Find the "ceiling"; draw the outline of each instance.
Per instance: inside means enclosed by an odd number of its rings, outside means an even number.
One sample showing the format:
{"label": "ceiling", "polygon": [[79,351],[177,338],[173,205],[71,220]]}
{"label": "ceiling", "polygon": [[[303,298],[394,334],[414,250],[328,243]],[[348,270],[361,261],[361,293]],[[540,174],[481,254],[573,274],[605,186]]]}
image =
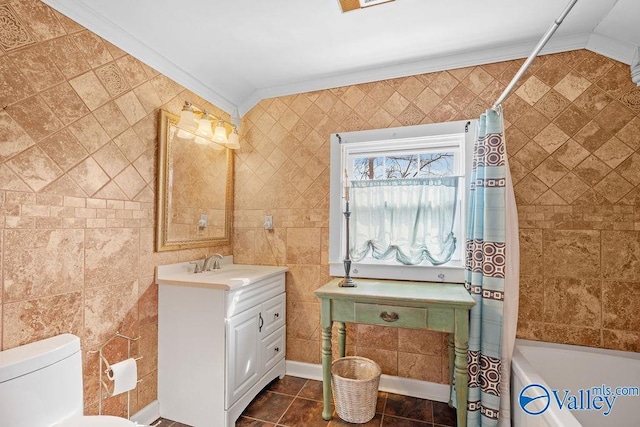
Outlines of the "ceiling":
{"label": "ceiling", "polygon": [[[289,94],[525,57],[567,5],[559,0],[451,0],[445,1],[399,0],[342,14],[338,0],[219,0],[178,2],[169,0],[111,0],[107,1],[43,0],[49,5],[236,117],[243,115],[262,99]],[[630,64],[640,43],[640,0],[579,0],[543,52],[548,53],[586,48],[623,62]]]}

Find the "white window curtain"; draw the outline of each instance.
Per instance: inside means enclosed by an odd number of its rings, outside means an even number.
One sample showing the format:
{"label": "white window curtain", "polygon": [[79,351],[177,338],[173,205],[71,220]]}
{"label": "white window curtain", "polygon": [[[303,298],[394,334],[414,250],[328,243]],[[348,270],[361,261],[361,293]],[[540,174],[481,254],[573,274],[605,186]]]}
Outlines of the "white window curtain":
{"label": "white window curtain", "polygon": [[458,177],[424,178],[352,181],[353,191],[350,238],[351,242],[350,255],[355,262],[360,261],[370,253],[375,259],[386,260],[394,257],[399,262],[406,265],[418,265],[426,259],[434,265],[440,265],[449,261],[455,251],[456,241],[453,231],[457,203]]}

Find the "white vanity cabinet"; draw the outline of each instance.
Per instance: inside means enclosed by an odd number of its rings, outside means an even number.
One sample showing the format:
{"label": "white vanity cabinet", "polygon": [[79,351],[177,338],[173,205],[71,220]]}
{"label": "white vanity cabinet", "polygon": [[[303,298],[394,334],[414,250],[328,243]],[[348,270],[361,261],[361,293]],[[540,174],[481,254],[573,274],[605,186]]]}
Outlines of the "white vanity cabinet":
{"label": "white vanity cabinet", "polygon": [[[158,393],[160,416],[196,427],[232,427],[239,416],[258,393],[272,380],[285,374],[286,325],[285,267],[242,266],[243,274],[230,274],[232,267],[222,265],[222,274],[233,276],[235,283],[202,283],[219,272],[186,275],[186,279],[178,275],[163,274],[159,267],[156,280],[159,286]],[[253,276],[246,271],[250,267],[255,267],[260,273]]]}

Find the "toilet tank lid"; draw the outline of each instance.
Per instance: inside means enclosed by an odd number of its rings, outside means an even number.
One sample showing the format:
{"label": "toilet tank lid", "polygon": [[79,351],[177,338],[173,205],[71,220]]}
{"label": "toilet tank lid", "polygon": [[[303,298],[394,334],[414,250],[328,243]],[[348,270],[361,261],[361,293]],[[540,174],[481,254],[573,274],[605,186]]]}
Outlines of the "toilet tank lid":
{"label": "toilet tank lid", "polygon": [[63,334],[3,351],[0,351],[0,383],[10,380],[45,367],[64,359],[79,351],[80,351],[80,341],[78,337],[72,334]]}

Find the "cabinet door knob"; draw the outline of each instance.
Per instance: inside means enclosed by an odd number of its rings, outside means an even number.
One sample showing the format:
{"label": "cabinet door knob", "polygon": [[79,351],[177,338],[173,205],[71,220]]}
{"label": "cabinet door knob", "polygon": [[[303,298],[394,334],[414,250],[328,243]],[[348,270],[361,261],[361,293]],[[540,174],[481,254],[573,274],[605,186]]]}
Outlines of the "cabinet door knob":
{"label": "cabinet door knob", "polygon": [[399,320],[399,316],[397,313],[393,312],[389,313],[385,311],[380,314],[380,318],[385,321],[388,322],[394,322],[398,320]]}
{"label": "cabinet door knob", "polygon": [[280,315],[278,314],[280,313],[275,313],[274,316],[275,319],[278,319]]}
{"label": "cabinet door knob", "polygon": [[259,331],[260,333],[264,324],[264,320],[261,315],[261,313],[259,313]]}
{"label": "cabinet door knob", "polygon": [[280,348],[279,350],[279,347],[275,347],[274,350],[275,352],[279,352]]}

